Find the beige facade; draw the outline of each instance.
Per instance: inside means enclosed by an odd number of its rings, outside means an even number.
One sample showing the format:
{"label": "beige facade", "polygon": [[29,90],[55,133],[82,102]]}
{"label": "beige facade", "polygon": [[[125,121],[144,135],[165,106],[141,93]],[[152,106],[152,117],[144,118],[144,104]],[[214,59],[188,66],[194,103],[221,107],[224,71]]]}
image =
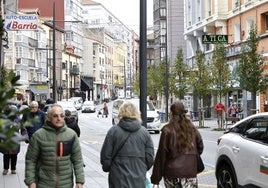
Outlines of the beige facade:
{"label": "beige facade", "polygon": [[[211,59],[214,46],[213,44],[202,44],[202,35],[228,35],[228,44],[226,44],[227,56],[227,62],[235,79],[236,74],[235,70],[239,62],[238,56],[241,52],[241,45],[248,37],[251,26],[256,26],[258,34],[261,38],[258,48],[259,53],[263,55],[265,62],[266,60],[264,74],[268,73],[267,61],[268,51],[268,2],[263,0],[230,0],[226,1],[207,0],[203,1],[185,1],[185,38],[187,41],[188,46],[187,47],[188,51],[187,62],[190,65],[194,65],[195,54],[196,50],[201,49],[206,55],[206,59]],[[236,80],[232,80],[235,82],[233,94],[236,98],[237,102],[242,101],[247,102],[248,97],[246,92],[243,92],[243,99],[239,97],[239,84]],[[258,94],[257,99],[257,107],[259,111],[263,111],[263,104],[267,99],[266,95]],[[229,101],[229,97],[226,98],[226,105]],[[192,10],[194,6],[196,10]],[[191,15],[192,12],[196,13]]]}

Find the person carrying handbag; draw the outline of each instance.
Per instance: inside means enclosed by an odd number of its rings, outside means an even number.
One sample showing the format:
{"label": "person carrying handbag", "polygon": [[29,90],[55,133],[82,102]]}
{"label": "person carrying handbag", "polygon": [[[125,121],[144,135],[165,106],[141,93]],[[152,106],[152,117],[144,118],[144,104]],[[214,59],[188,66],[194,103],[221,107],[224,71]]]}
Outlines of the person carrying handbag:
{"label": "person carrying handbag", "polygon": [[109,172],[109,179],[108,177],[109,188],[145,188],[146,173],[151,167],[153,163],[154,159],[154,148],[152,139],[149,133],[146,128],[142,126],[141,121],[140,112],[137,107],[132,102],[126,102],[120,107],[118,117],[120,121],[117,125],[110,128],[105,138],[101,151],[101,156],[100,161],[104,172]]}
{"label": "person carrying handbag", "polygon": [[198,171],[197,164],[197,153],[202,154],[204,146],[201,136],[199,132],[194,126],[191,121],[187,116],[187,112],[184,107],[183,103],[179,102],[174,102],[170,108],[170,121],[162,128],[161,133],[158,149],[155,160],[152,173],[151,180],[152,184],[158,185],[163,176],[164,182],[166,188],[198,188],[197,175]]}

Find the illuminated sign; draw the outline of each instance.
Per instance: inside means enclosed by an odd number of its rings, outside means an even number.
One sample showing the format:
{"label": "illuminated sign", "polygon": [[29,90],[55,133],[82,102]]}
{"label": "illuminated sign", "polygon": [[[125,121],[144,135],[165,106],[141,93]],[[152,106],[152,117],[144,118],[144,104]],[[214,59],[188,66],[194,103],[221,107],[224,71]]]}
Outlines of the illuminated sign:
{"label": "illuminated sign", "polygon": [[15,15],[5,15],[5,29],[8,30],[12,31],[23,30],[37,30],[38,28],[38,16],[34,14],[30,14],[22,15],[17,14]]}
{"label": "illuminated sign", "polygon": [[202,43],[205,44],[227,44],[228,42],[228,35],[203,35],[202,38]]}

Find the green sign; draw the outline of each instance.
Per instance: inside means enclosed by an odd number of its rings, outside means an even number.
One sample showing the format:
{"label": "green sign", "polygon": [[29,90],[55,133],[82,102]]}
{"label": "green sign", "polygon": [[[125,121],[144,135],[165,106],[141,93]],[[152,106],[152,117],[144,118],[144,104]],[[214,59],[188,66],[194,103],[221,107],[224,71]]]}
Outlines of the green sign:
{"label": "green sign", "polygon": [[227,44],[228,42],[228,35],[203,35],[202,38],[202,43],[205,44]]}

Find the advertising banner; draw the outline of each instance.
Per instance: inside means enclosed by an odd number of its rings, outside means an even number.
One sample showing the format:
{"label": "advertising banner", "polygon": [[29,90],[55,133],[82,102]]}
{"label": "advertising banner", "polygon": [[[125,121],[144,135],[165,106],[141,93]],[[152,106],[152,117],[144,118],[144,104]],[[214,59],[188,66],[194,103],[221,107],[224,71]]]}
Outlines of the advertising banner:
{"label": "advertising banner", "polygon": [[5,29],[10,31],[27,30],[37,30],[38,28],[38,15],[34,14],[28,14],[22,15],[18,14],[15,14],[11,15],[5,15]]}

